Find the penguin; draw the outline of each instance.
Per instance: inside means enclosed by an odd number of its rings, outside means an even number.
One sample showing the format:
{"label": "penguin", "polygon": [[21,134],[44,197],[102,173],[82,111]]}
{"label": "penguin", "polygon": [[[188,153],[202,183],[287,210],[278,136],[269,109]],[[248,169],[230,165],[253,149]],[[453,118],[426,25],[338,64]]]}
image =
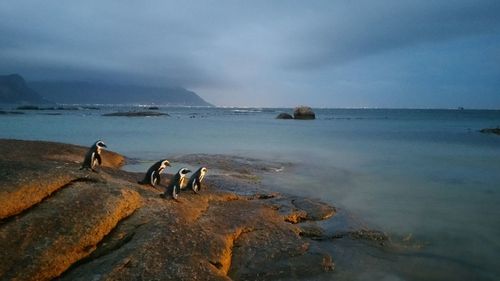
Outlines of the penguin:
{"label": "penguin", "polygon": [[186,175],[191,172],[189,169],[185,168],[181,168],[174,176],[167,188],[165,193],[162,194],[161,197],[166,198],[169,194],[173,199],[177,200],[179,192],[181,188],[184,184],[186,179]]}
{"label": "penguin", "polygon": [[187,186],[192,189],[194,193],[198,193],[201,188],[202,185],[201,184],[207,172],[208,171],[206,167],[200,167],[190,178],[188,182]]}
{"label": "penguin", "polygon": [[80,170],[85,169],[90,169],[94,172],[98,172],[94,169],[97,164],[101,165],[102,163],[101,155],[100,154],[102,149],[107,147],[103,141],[102,140],[98,140],[91,146],[86,155],[83,162],[81,167]]}
{"label": "penguin", "polygon": [[160,174],[165,170],[167,166],[170,166],[170,162],[166,159],[164,159],[157,162],[150,167],[147,171],[143,180],[138,182],[140,184],[149,184],[154,187],[158,184],[160,184],[161,180]]}

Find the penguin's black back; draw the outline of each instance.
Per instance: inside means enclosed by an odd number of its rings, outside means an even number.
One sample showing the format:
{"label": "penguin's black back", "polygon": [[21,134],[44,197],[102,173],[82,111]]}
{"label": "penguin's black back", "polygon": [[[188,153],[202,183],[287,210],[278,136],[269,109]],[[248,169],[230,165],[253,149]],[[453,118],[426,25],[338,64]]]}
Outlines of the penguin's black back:
{"label": "penguin's black back", "polygon": [[152,173],[156,171],[160,168],[161,164],[164,160],[160,160],[151,166],[147,171],[143,180],[137,183],[145,184],[150,183],[151,175]]}
{"label": "penguin's black back", "polygon": [[187,186],[190,187],[194,184],[192,183],[199,182],[199,178],[200,178],[201,171],[203,167],[200,167],[189,179]]}
{"label": "penguin's black back", "polygon": [[97,147],[95,144],[90,147],[85,156],[84,160],[82,164],[82,168],[91,168],[92,166],[92,155],[93,153],[97,153]]}

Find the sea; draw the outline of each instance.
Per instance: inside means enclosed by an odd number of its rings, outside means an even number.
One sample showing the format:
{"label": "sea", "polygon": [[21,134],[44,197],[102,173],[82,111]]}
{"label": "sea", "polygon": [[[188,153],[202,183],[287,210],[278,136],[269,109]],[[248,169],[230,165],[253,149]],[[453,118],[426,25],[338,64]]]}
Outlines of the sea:
{"label": "sea", "polygon": [[[234,155],[293,164],[293,168],[272,175],[266,181],[275,185],[283,192],[318,198],[348,211],[372,227],[395,237],[405,237],[420,245],[407,254],[395,256],[367,253],[380,262],[360,262],[348,269],[337,264],[337,280],[500,280],[500,135],[479,133],[480,129],[500,126],[500,110],[378,109],[314,109],[317,119],[309,121],[274,119],[281,112],[292,112],[291,108],[236,108],[160,107],[159,112],[166,112],[170,116],[148,117],[104,117],[104,113],[133,110],[147,110],[146,106],[94,105],[90,107],[67,108],[72,110],[25,110],[23,114],[0,114],[0,138],[55,141],[89,146],[99,139],[104,140],[109,149],[125,155],[144,164],[125,166],[132,171],[139,171],[154,161],[168,156],[198,153]],[[3,111],[17,111],[4,106]]]}

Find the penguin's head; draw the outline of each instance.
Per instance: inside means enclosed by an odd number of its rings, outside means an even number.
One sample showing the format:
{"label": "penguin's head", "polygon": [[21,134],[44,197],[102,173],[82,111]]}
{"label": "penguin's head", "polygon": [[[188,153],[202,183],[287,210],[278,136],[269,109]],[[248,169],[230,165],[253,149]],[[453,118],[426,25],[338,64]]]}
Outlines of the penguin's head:
{"label": "penguin's head", "polygon": [[107,147],[103,141],[102,140],[98,140],[95,144],[95,146],[102,149],[102,148],[106,148]]}
{"label": "penguin's head", "polygon": [[170,166],[170,162],[166,159],[165,159],[161,161],[160,169],[164,169],[168,166]]}
{"label": "penguin's head", "polygon": [[201,167],[200,170],[200,172],[198,176],[199,181],[201,182],[204,178],[208,170],[206,167]]}
{"label": "penguin's head", "polygon": [[205,175],[207,173],[208,169],[206,167],[202,167],[200,170],[201,175]]}
{"label": "penguin's head", "polygon": [[98,153],[99,151],[99,154],[102,149],[107,147],[102,140],[98,140],[95,144],[95,148],[96,146]]}
{"label": "penguin's head", "polygon": [[181,168],[178,172],[178,173],[182,179],[183,178],[187,175],[187,174],[191,172],[189,169],[185,168]]}

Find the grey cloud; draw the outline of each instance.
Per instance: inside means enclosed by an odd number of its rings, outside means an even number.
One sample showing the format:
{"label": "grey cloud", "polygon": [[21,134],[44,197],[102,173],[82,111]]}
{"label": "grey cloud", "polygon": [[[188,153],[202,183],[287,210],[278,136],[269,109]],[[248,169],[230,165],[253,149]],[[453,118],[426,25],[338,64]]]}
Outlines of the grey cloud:
{"label": "grey cloud", "polygon": [[288,39],[296,44],[297,49],[285,63],[287,67],[302,69],[309,69],[340,64],[365,57],[419,44],[444,42],[465,36],[475,36],[486,33],[496,33],[500,28],[500,1],[404,1],[373,1],[351,2],[337,10],[328,10],[324,13],[315,14],[316,23],[305,27],[299,35]]}
{"label": "grey cloud", "polygon": [[[436,52],[436,43],[452,47],[458,52],[467,52],[469,48],[480,48],[486,44],[499,44],[498,35],[500,28],[500,2],[495,0],[413,1],[402,0],[356,1],[227,1],[223,0],[191,1],[112,1],[96,0],[64,2],[53,0],[6,0],[0,2],[0,73],[19,72],[30,80],[104,80],[160,85],[178,85],[194,89],[215,103],[226,105],[294,105],[289,103],[313,101],[328,101],[331,106],[336,105],[331,93],[342,90],[340,81],[355,79],[342,74],[344,70],[354,75],[362,69],[365,76],[393,79],[395,71],[400,71],[406,57],[393,53],[406,49],[410,51],[421,45],[429,44],[425,50],[430,53]],[[369,100],[366,93],[383,97],[387,87],[378,89],[372,85],[397,85],[397,80],[386,82],[364,80],[367,84],[352,88],[352,97],[344,97],[345,102]],[[493,64],[485,77],[476,77],[472,84],[492,84],[490,79],[500,73],[498,64]],[[466,69],[474,69],[483,65],[485,59],[499,59],[489,53],[487,58],[475,51],[477,62],[472,59]],[[468,37],[477,37],[477,45],[461,47],[452,42]],[[396,67],[382,69],[369,60],[375,55],[381,57],[379,61]],[[383,77],[365,73],[368,66],[375,72],[388,71]],[[422,66],[412,72],[417,76],[426,78]],[[429,85],[439,85],[439,80],[429,81]]]}

